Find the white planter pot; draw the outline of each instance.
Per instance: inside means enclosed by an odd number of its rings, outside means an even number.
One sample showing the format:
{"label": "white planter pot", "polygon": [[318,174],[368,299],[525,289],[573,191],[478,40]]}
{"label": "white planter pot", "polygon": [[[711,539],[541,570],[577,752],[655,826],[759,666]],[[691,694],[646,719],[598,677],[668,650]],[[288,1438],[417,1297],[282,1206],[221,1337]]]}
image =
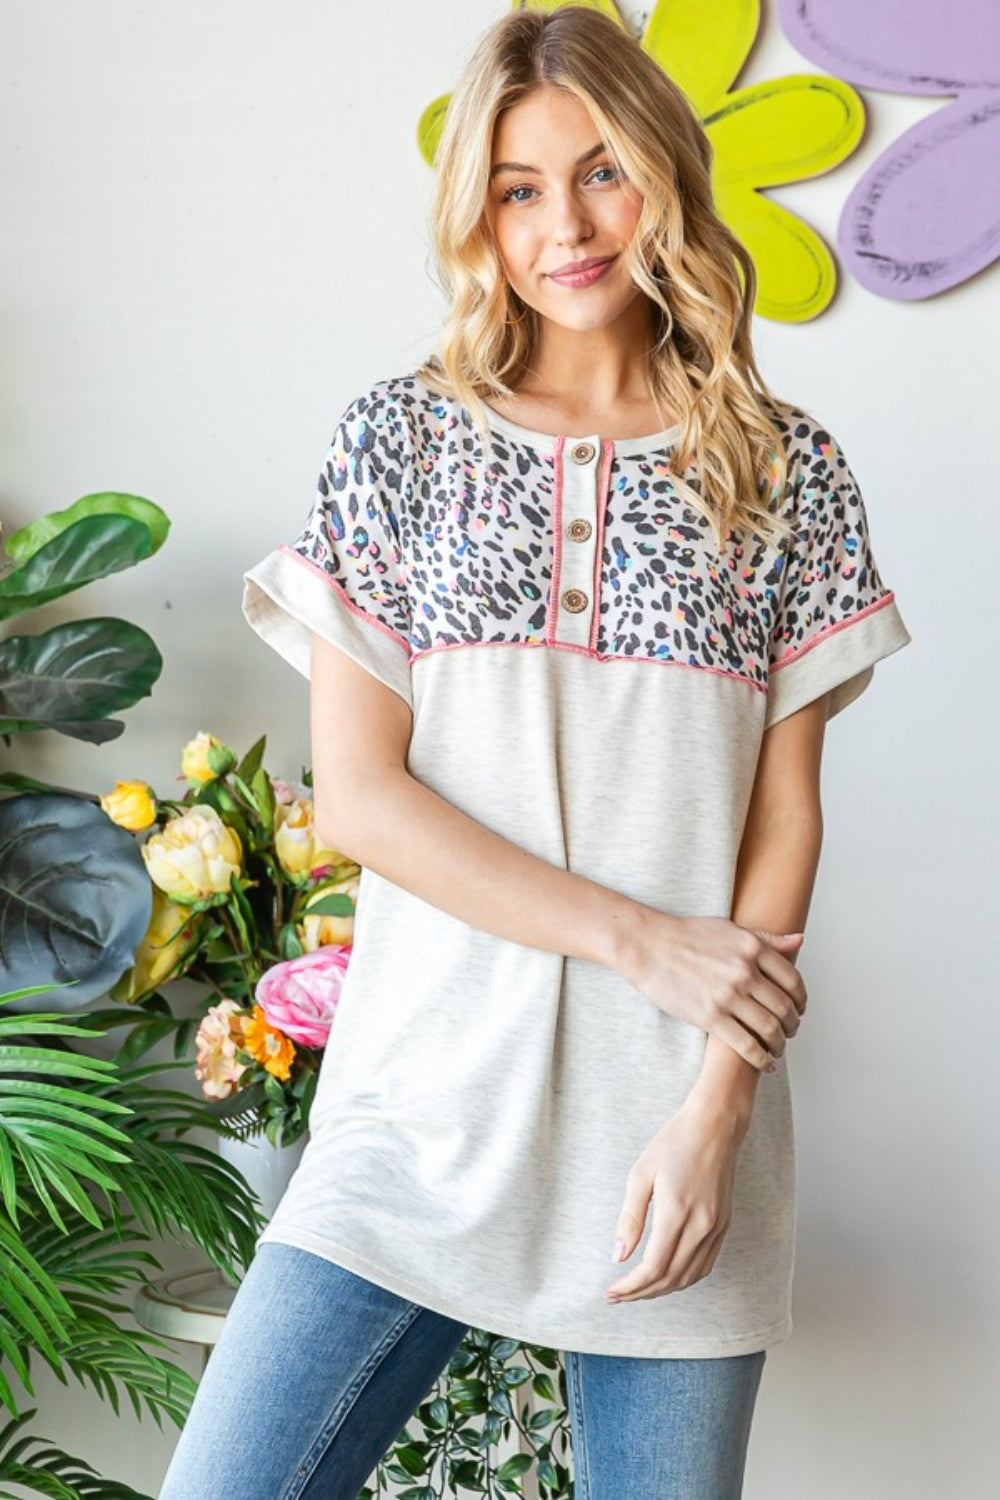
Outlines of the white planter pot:
{"label": "white planter pot", "polygon": [[245,1141],[223,1136],[218,1137],[219,1154],[240,1172],[260,1202],[262,1213],[270,1220],[302,1156],[308,1137],[308,1132],[291,1145],[274,1147],[263,1133]]}

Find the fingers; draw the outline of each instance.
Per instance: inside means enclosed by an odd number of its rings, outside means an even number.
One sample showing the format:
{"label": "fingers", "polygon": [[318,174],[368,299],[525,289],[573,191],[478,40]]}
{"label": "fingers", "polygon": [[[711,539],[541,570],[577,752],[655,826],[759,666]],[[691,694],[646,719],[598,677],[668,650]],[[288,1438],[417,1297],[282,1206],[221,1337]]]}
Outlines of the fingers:
{"label": "fingers", "polygon": [[768,940],[765,934],[763,947],[757,958],[757,966],[763,975],[778,986],[786,999],[790,1000],[799,1016],[804,1012],[807,1002],[807,991],[803,977],[798,968],[781,954]]}
{"label": "fingers", "polygon": [[[734,1017],[758,1039],[773,1057],[783,1056],[788,1040],[795,1036],[801,1023],[797,1012],[776,1014],[769,1004],[763,999],[759,990],[755,988],[753,992],[739,999],[734,1006]],[[769,993],[768,1000],[772,999]]]}
{"label": "fingers", "polygon": [[728,1224],[719,1221],[715,1213],[700,1204],[687,1211],[676,1205],[656,1211],[654,1199],[654,1223],[641,1262],[626,1275],[606,1289],[606,1301],[638,1300],[686,1287],[708,1273],[720,1249]]}
{"label": "fingers", "polygon": [[759,1071],[774,1071],[774,1059],[771,1053],[756,1034],[732,1015],[722,1015],[711,1028],[712,1034],[727,1045],[753,1067]]}
{"label": "fingers", "polygon": [[644,1231],[653,1185],[652,1178],[643,1172],[635,1163],[627,1175],[624,1202],[616,1227],[615,1250],[622,1252],[614,1257],[623,1262],[632,1254]]}
{"label": "fingers", "polygon": [[667,1271],[647,1285],[628,1296],[617,1296],[607,1299],[613,1301],[645,1300],[686,1288],[705,1278],[713,1270],[725,1239],[727,1225],[721,1225],[717,1230],[702,1241],[685,1265],[683,1249],[679,1247],[678,1252]]}
{"label": "fingers", "polygon": [[654,1201],[653,1223],[642,1261],[605,1291],[607,1300],[615,1300],[619,1290],[631,1291],[633,1286],[650,1276],[652,1266],[661,1263],[665,1252],[672,1252],[675,1239],[683,1227],[682,1217],[675,1215],[672,1221],[665,1211],[665,1202],[658,1202],[653,1196],[653,1177],[636,1162],[628,1173],[625,1198],[616,1233],[616,1244],[622,1240],[624,1247],[620,1260],[627,1259],[640,1240],[647,1216],[649,1201]]}

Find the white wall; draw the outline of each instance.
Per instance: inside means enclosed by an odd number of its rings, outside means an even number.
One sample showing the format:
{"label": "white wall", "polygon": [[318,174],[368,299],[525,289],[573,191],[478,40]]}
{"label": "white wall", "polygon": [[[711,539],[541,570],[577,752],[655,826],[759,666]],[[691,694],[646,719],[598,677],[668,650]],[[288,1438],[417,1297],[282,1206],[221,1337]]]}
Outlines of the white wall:
{"label": "white wall", "polygon": [[[95,791],[135,774],[168,785],[183,741],[203,727],[244,748],[266,728],[271,770],[294,775],[308,759],[307,690],[248,630],[239,611],[241,571],[300,526],[339,410],[369,381],[412,367],[433,345],[441,303],[428,274],[427,213],[431,175],[415,148],[415,122],[427,101],[450,88],[475,36],[504,9],[498,0],[364,5],[95,1],[3,0],[0,62],[0,154],[4,228],[0,249],[0,509],[6,530],[96,489],[119,488],[155,498],[174,519],[171,539],[152,561],[36,614],[30,628],[107,611],[150,629],[167,661],[153,695],[128,713],[125,736],[97,749],[52,737],[19,743],[12,764]],[[830,726],[824,770],[827,839],[801,962],[812,995],[808,1022],[793,1048],[801,1198],[794,1338],[770,1355],[748,1465],[747,1500],[955,1500],[992,1495],[1000,1465],[997,1432],[997,977],[985,898],[996,834],[993,620],[998,493],[993,453],[1000,267],[929,303],[888,303],[844,278],[834,309],[804,327],[757,322],[758,356],[773,387],[817,412],[842,442],[866,495],[877,558],[915,640],[879,667],[869,692]],[[45,1381],[38,1428],[116,1476],[155,1491],[173,1438]],[[872,131],[852,161],[822,179],[774,191],[833,241],[840,204],[883,144],[938,103],[868,94]],[[744,82],[814,68],[790,49],[770,13]]]}

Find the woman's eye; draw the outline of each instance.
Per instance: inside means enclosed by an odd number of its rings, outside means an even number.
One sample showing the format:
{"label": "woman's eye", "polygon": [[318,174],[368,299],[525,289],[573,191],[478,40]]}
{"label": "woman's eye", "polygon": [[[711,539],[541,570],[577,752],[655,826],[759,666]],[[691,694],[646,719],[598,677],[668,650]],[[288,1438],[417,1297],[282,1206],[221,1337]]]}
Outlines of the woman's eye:
{"label": "woman's eye", "polygon": [[528,185],[516,185],[506,190],[503,194],[500,201],[505,202],[511,200],[517,202],[523,202],[527,200],[521,198],[514,198],[515,194],[523,192],[529,193],[534,190]]}
{"label": "woman's eye", "polygon": [[611,179],[604,179],[607,180],[611,180],[617,176],[617,168],[612,165],[605,165],[596,169],[592,176],[596,177],[598,173],[605,172],[611,174]]}

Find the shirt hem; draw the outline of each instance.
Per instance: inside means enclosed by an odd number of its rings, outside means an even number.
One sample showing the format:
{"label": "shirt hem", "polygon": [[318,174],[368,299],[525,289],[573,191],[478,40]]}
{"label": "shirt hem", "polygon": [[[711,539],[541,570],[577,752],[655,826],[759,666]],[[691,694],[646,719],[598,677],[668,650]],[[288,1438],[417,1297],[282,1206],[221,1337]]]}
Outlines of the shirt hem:
{"label": "shirt hem", "polygon": [[643,1357],[684,1358],[728,1357],[762,1351],[788,1339],[794,1326],[790,1316],[771,1326],[730,1339],[693,1339],[624,1333],[617,1337],[575,1332],[571,1327],[511,1319],[502,1314],[445,1297],[376,1264],[357,1251],[298,1228],[294,1234],[267,1227],[257,1240],[257,1247],[270,1241],[313,1252],[385,1289],[455,1321],[523,1343],[561,1351]]}

